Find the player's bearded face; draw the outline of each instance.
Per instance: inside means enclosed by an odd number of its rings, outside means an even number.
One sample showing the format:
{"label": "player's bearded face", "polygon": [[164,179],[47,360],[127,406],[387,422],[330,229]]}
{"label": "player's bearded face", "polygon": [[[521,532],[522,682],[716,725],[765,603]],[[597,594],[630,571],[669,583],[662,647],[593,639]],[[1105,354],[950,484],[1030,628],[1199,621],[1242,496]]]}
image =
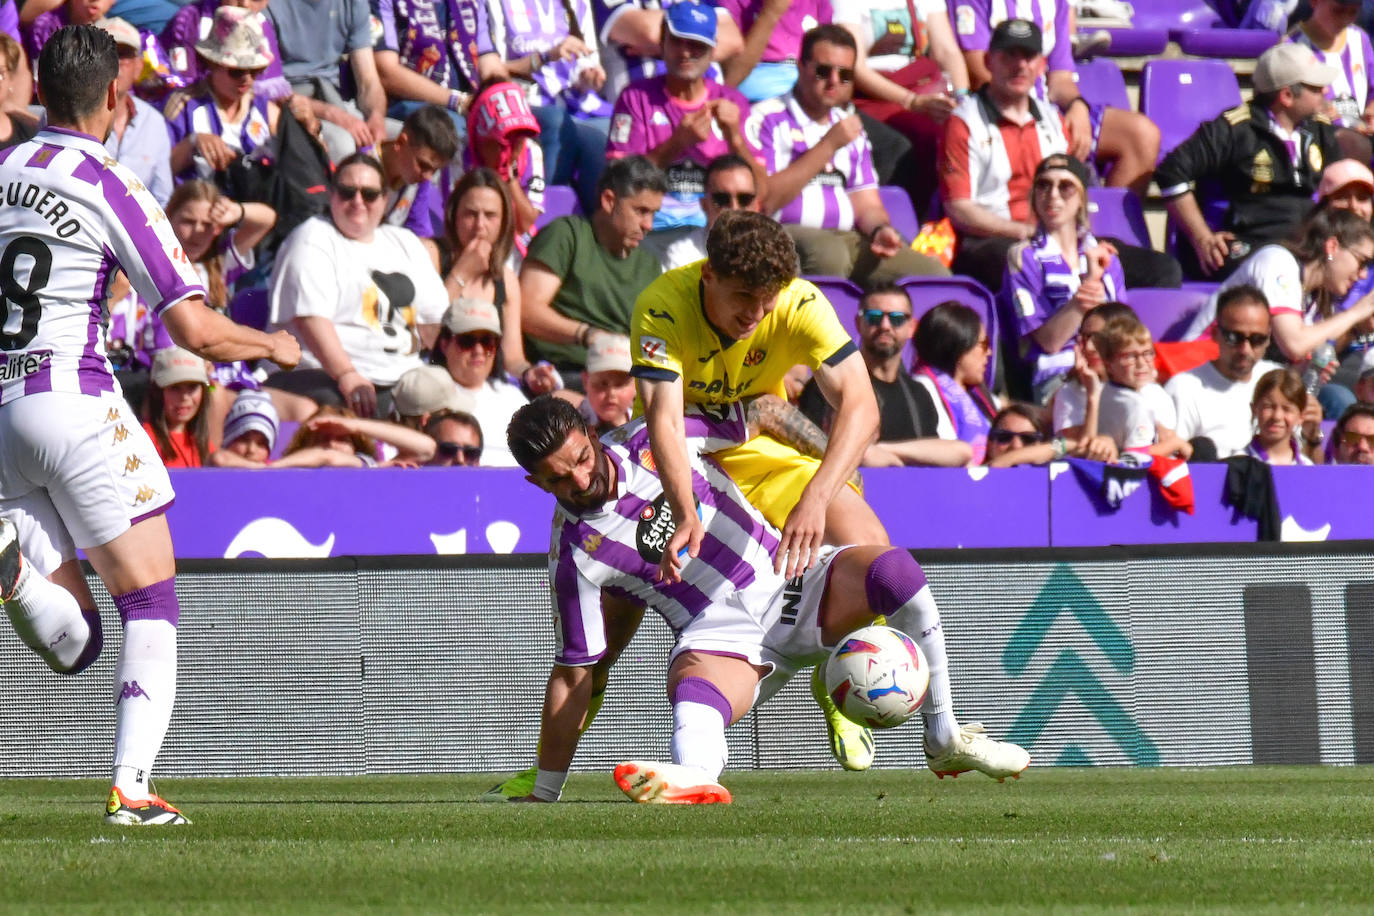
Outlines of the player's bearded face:
{"label": "player's bearded face", "polygon": [[598,442],[583,430],[573,430],[562,445],[540,463],[539,473],[530,477],[531,481],[556,497],[561,504],[573,511],[581,511],[601,506],[609,499],[614,482],[614,472],[608,458]]}

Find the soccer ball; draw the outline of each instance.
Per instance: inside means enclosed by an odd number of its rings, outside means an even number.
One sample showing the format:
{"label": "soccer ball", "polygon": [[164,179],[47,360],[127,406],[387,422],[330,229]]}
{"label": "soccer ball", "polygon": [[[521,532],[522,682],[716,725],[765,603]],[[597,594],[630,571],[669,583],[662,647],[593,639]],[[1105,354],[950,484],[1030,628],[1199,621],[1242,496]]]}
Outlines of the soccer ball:
{"label": "soccer ball", "polygon": [[842,640],[827,659],[824,678],[827,691],[840,712],[852,721],[873,728],[891,728],[904,723],[921,708],[929,683],[929,670],[923,652],[909,636],[893,628],[874,625],[855,630]]}

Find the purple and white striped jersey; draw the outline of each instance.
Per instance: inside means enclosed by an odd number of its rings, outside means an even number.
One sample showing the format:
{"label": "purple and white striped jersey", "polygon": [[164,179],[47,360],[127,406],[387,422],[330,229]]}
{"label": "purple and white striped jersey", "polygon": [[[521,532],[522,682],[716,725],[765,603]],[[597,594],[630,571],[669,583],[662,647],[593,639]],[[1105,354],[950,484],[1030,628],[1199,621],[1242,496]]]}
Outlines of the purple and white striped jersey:
{"label": "purple and white striped jersey", "polygon": [[[602,66],[608,76],[600,94],[613,104],[624,89],[633,81],[663,75],[666,67],[659,57],[640,57],[611,40],[610,35],[617,20],[627,11],[638,9],[653,11],[666,10],[678,0],[591,0],[597,40],[600,46]],[[724,84],[723,74],[718,64],[713,61],[706,74],[707,78]],[[728,10],[716,8],[718,18],[729,18]]]}
{"label": "purple and white striped jersey", "polygon": [[131,172],[113,160],[94,137],[50,126],[26,142],[0,152],[0,361],[0,405],[29,394],[52,391],[94,395],[119,390],[106,354],[102,309],[108,280],[116,269],[124,269],[133,288],[159,317],[176,303],[205,291],[156,200]]}
{"label": "purple and white striped jersey", "polygon": [[[986,51],[992,32],[999,23],[1017,17],[1035,23],[1042,33],[1044,53],[1047,59],[1046,72],[1057,71],[1077,72],[1073,58],[1070,30],[1070,11],[1067,0],[955,0],[953,22],[957,41],[963,51]],[[1047,82],[1043,74],[1037,81],[1031,95],[1042,103],[1049,104]]]}
{"label": "purple and white striped jersey", "polygon": [[[826,166],[805,185],[799,195],[780,209],[774,216],[779,222],[823,229],[851,230],[854,224],[854,210],[848,195],[852,192],[878,188],[878,179],[873,165],[871,146],[865,132],[838,151]],[[832,108],[827,123],[816,123],[801,108],[791,92],[782,96],[754,104],[744,133],[750,145],[760,151],[767,174],[777,174],[821,142],[833,124],[853,113],[851,108]]]}
{"label": "purple and white striped jersey", "polygon": [[529,100],[532,107],[558,104],[560,100],[576,115],[583,117],[611,117],[611,105],[595,91],[578,88],[576,82],[586,68],[602,65],[592,37],[595,33],[589,0],[487,0],[486,4],[494,49],[506,60],[515,60],[537,52],[545,54],[572,32],[569,22],[568,8],[575,14],[577,27],[593,51],[592,55],[568,61],[547,61],[534,75]]}
{"label": "purple and white striped jersey", "polygon": [[1320,50],[1301,27],[1290,36],[1289,40],[1309,47],[1320,62],[1337,69],[1337,77],[1325,90],[1325,97],[1330,100],[1337,113],[1332,122],[1342,127],[1357,128],[1363,124],[1364,111],[1374,94],[1374,76],[1369,69],[1374,60],[1374,52],[1369,35],[1359,27],[1351,26],[1346,28],[1339,43],[1339,49],[1328,52]]}
{"label": "purple and white striped jersey", "polygon": [[614,497],[599,509],[574,516],[560,505],[554,515],[549,567],[555,617],[555,664],[584,665],[597,661],[606,651],[601,589],[640,602],[657,611],[677,634],[712,605],[731,602],[762,615],[787,580],[773,569],[773,557],[779,542],[778,533],[747,500],[732,479],[713,461],[702,455],[741,443],[747,436],[742,404],[725,405],[690,405],[685,415],[685,430],[689,454],[695,455],[692,464],[693,491],[705,530],[699,556],[682,564],[682,581],[670,584],[656,580],[662,550],[675,530],[671,509],[653,465],[647,428],[642,417],[605,435],[601,441],[618,474]]}

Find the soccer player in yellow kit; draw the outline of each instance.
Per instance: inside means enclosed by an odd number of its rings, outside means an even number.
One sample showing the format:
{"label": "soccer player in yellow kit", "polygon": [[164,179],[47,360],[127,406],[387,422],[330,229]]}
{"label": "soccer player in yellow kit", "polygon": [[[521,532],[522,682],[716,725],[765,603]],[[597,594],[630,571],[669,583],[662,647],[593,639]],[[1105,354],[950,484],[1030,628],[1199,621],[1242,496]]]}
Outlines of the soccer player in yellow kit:
{"label": "soccer player in yellow kit", "polygon": [[[878,432],[879,412],[865,362],[826,298],[813,284],[799,278],[795,246],[776,220],[751,211],[728,211],[720,215],[707,238],[708,260],[669,271],[651,284],[636,301],[631,328],[633,368],[650,435],[652,454],[678,526],[663,555],[660,576],[676,581],[683,562],[680,550],[695,558],[705,530],[694,508],[683,417],[685,403],[728,403],[767,392],[785,398],[784,376],[796,364],[808,365],[837,415],[827,442],[799,412],[776,420],[773,431],[809,453],[766,434],[714,456],[767,519],[783,531],[776,564],[792,578],[811,566],[822,544],[888,543],[887,533],[857,489],[847,484]],[[869,731],[841,716],[814,677],[813,694],[826,714],[833,753],[847,769],[865,769],[872,763],[873,745]]]}

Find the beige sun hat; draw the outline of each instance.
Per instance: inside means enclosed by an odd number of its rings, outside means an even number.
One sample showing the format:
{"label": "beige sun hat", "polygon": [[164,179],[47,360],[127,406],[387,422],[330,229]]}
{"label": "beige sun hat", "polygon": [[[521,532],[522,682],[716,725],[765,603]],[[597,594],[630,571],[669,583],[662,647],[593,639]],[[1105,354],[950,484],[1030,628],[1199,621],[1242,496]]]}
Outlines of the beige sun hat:
{"label": "beige sun hat", "polygon": [[274,58],[263,30],[255,15],[245,8],[222,6],[216,10],[209,34],[195,45],[195,50],[208,61],[228,67],[249,70],[264,69]]}

